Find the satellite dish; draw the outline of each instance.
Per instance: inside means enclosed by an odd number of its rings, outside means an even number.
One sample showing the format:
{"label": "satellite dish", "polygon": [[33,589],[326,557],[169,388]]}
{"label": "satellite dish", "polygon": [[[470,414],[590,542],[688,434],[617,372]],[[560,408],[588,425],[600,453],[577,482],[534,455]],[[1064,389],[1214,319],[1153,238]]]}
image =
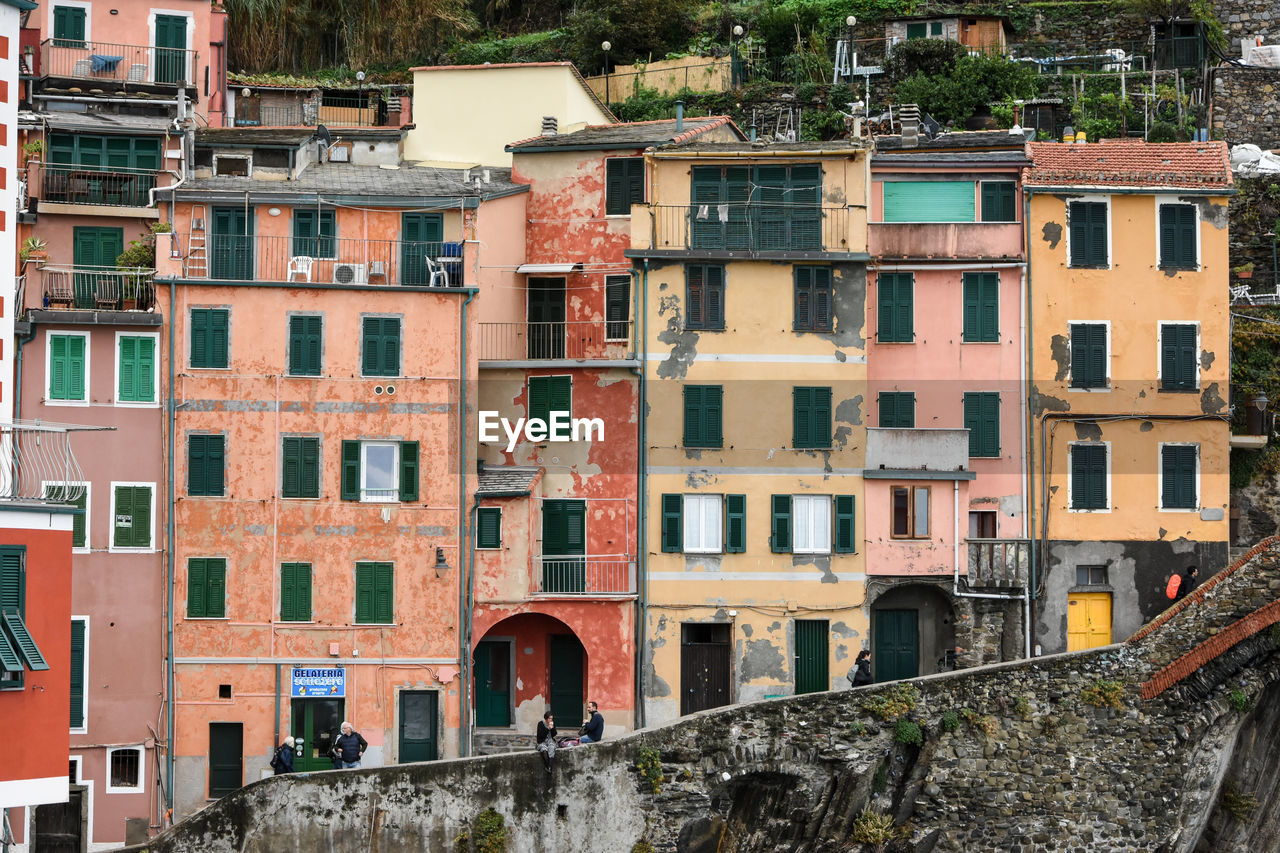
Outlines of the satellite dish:
{"label": "satellite dish", "polygon": [[328,129],[323,125],[318,125],[316,133],[327,149],[332,143],[332,138]]}

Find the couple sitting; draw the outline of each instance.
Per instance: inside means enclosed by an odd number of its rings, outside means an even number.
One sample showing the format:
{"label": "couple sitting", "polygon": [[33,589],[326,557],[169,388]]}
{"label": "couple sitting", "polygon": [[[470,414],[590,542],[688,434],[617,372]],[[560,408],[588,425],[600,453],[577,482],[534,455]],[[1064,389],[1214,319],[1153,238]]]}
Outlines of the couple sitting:
{"label": "couple sitting", "polygon": [[557,748],[602,741],[603,735],[603,719],[595,702],[588,702],[587,707],[587,716],[580,729],[578,737],[559,738],[552,712],[548,710],[538,725],[536,737],[536,748],[542,758],[546,772],[550,773],[555,752]]}

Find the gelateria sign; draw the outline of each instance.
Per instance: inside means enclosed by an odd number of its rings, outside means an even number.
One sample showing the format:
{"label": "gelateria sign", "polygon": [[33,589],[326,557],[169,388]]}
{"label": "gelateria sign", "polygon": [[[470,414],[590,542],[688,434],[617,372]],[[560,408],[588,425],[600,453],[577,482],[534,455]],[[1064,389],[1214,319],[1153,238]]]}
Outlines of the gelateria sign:
{"label": "gelateria sign", "polygon": [[293,667],[291,671],[291,696],[308,698],[335,697],[345,697],[345,669],[341,667],[333,668],[317,668]]}
{"label": "gelateria sign", "polygon": [[557,442],[604,441],[604,421],[600,418],[572,418],[568,411],[554,411],[549,413],[547,421],[540,418],[517,418],[514,422],[495,411],[479,411],[479,438],[482,443],[491,444],[501,443],[500,429],[506,440],[506,452],[512,452],[521,440],[532,443]]}

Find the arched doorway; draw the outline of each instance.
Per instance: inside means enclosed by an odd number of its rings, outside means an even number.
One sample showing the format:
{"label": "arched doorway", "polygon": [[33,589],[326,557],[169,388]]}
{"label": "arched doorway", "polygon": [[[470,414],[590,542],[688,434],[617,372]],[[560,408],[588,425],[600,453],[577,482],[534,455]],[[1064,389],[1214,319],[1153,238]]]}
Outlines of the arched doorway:
{"label": "arched doorway", "polygon": [[532,731],[545,711],[550,708],[561,728],[576,729],[582,718],[586,698],[588,654],[572,628],[556,618],[541,613],[523,613],[506,618],[494,624],[477,643],[473,653],[473,705],[476,728],[514,728],[520,731]]}
{"label": "arched doorway", "polygon": [[877,682],[905,679],[949,670],[955,668],[955,611],[950,598],[936,587],[923,584],[909,583],[892,587],[876,598],[872,606],[872,656],[874,677]]}

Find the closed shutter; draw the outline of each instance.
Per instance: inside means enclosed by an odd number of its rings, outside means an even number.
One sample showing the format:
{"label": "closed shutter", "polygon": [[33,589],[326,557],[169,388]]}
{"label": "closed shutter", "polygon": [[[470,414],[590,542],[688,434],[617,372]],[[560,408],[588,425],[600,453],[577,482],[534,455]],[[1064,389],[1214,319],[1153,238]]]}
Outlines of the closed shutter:
{"label": "closed shutter", "polygon": [[191,367],[205,367],[209,358],[208,351],[208,339],[209,311],[201,309],[193,309],[191,313],[191,332],[190,355],[189,359]]}
{"label": "closed shutter", "polygon": [[25,596],[24,565],[25,549],[21,547],[0,546],[0,613],[8,612],[22,614],[25,609]]}
{"label": "closed shutter", "polygon": [[50,383],[49,398],[57,400],[85,400],[85,337],[78,335],[51,335],[50,340]]}
{"label": "closed shutter", "polygon": [[661,498],[661,551],[668,553],[676,553],[682,551],[682,509],[683,497],[679,494],[664,494]]}
{"label": "closed shutter", "polygon": [[1194,205],[1180,204],[1166,204],[1160,206],[1160,267],[1168,268],[1194,269],[1197,265],[1196,228],[1196,211]]}
{"label": "closed shutter", "polygon": [[1071,446],[1072,509],[1103,509],[1107,507],[1106,466],[1106,446],[1099,444],[1094,445],[1075,445]]}
{"label": "closed shutter", "polygon": [[84,48],[87,12],[83,7],[53,6],[55,47]]}
{"label": "closed shutter", "polygon": [[726,167],[723,188],[723,201],[726,205],[728,220],[724,227],[723,248],[733,250],[747,249],[752,247],[752,236],[750,224],[749,205],[751,194],[751,169],[747,167]]}
{"label": "closed shutter", "polygon": [[413,502],[419,499],[419,443],[415,441],[400,442],[400,467],[399,498],[400,502]]}
{"label": "closed shutter", "polygon": [[321,336],[322,320],[320,316],[291,316],[289,324],[289,374],[294,375],[320,375],[321,353]]}
{"label": "closed shutter", "polygon": [[312,482],[308,478],[308,448],[311,452],[313,466],[318,464],[318,448],[314,439],[302,437],[283,437],[282,442],[282,496],[287,498],[310,497],[317,497],[317,494],[308,494],[307,486]]}
{"label": "closed shutter", "polygon": [[550,377],[540,376],[536,377],[530,377],[528,387],[528,415],[531,420],[549,421],[550,405]]}
{"label": "closed shutter", "polygon": [[822,176],[821,167],[815,164],[792,165],[788,171],[787,193],[785,199],[788,205],[789,221],[789,238],[785,248],[792,250],[821,250],[822,213],[821,204],[821,188]]}
{"label": "closed shutter", "polygon": [[83,620],[76,619],[71,621],[70,682],[70,728],[82,728],[85,723],[84,705],[85,691],[85,624]]}
{"label": "closed shutter", "polygon": [[882,273],[877,276],[877,312],[878,322],[877,339],[882,342],[910,342],[914,341],[913,318],[913,273]]}
{"label": "closed shutter", "polygon": [[606,340],[629,340],[630,290],[631,276],[625,275],[606,276]]}
{"label": "closed shutter", "polygon": [[974,457],[996,457],[1000,455],[999,429],[999,394],[992,392],[964,393],[964,425],[969,431],[969,456]]}
{"label": "closed shutter", "polygon": [[400,374],[400,318],[387,318],[365,317],[363,324],[364,339],[363,366],[363,375],[394,377]]}
{"label": "closed shutter", "polygon": [[133,547],[144,548],[151,547],[151,533],[150,529],[152,494],[150,487],[132,487],[133,495],[132,499],[133,513],[133,534],[132,539]]}
{"label": "closed shutter", "polygon": [[124,548],[135,547],[135,529],[137,522],[134,503],[135,491],[134,487],[118,486],[115,489],[115,516],[112,520],[113,528],[113,543],[115,547]]}
{"label": "closed shutter", "polygon": [[1193,324],[1161,324],[1161,386],[1163,390],[1194,390],[1196,386],[1196,368],[1197,356],[1196,349],[1197,327]]}
{"label": "closed shutter", "polygon": [[999,277],[997,273],[964,273],[963,278],[963,339],[967,342],[998,342],[998,301]]}
{"label": "closed shutter", "polygon": [[686,316],[685,328],[690,329],[704,329],[705,319],[704,305],[705,301],[705,275],[706,265],[691,265],[686,268]]}
{"label": "closed shutter", "polygon": [[374,563],[374,615],[375,621],[381,624],[389,624],[393,622],[394,606],[394,586],[393,565],[388,562]]}
{"label": "closed shutter", "polygon": [[549,409],[550,413],[561,412],[571,416],[572,379],[569,375],[548,377],[549,397]]}
{"label": "closed shutter", "polygon": [[731,494],[725,496],[725,553],[744,553],[746,549],[746,495]]}
{"label": "closed shutter", "polygon": [[798,448],[818,448],[829,447],[831,442],[831,389],[827,387],[795,387],[793,391],[793,445]]}
{"label": "closed shutter", "polygon": [[200,558],[191,558],[188,562],[188,584],[187,617],[192,618],[204,618],[209,616],[207,580],[207,560]]}
{"label": "closed shutter", "polygon": [[1196,485],[1196,471],[1197,447],[1193,445],[1166,445],[1161,448],[1162,464],[1162,509],[1194,509],[1198,507],[1198,499]]}
{"label": "closed shutter", "polygon": [[983,222],[1013,222],[1017,220],[1015,203],[1016,197],[1016,186],[1014,182],[996,181],[981,182],[981,217]]}
{"label": "closed shutter", "polygon": [[212,496],[221,496],[224,491],[225,437],[221,435],[191,435],[188,439],[189,450],[188,457],[188,491],[189,495]]}
{"label": "closed shutter", "polygon": [[941,182],[887,181],[882,183],[883,191],[883,221],[887,223],[904,222],[974,222],[976,213],[975,188],[973,181]]}
{"label": "closed shutter", "polygon": [[830,331],[832,327],[832,287],[831,268],[825,267],[796,266],[794,273],[795,286],[794,303],[794,329],[806,331]]}
{"label": "closed shutter", "polygon": [[914,407],[915,403],[914,392],[881,392],[878,396],[879,419],[878,426],[882,428],[914,428]]}
{"label": "closed shutter", "polygon": [[567,522],[565,506],[565,501],[559,500],[545,500],[542,505],[543,513],[543,555],[561,556],[567,553]]}
{"label": "closed shutter", "polygon": [[920,23],[907,23],[907,39],[927,38],[927,24],[922,22]]}
{"label": "closed shutter", "polygon": [[[138,402],[156,402],[155,364],[155,355],[156,339],[151,337],[139,337],[137,338],[122,338],[122,342],[132,340],[135,346],[132,367],[133,396],[121,398]],[[122,375],[125,373],[122,365]]]}
{"label": "closed shutter", "polygon": [[374,623],[374,609],[375,593],[374,588],[375,578],[374,563],[362,563],[356,564],[355,607],[355,623],[360,624]]}
{"label": "closed shutter", "polygon": [[1071,388],[1099,388],[1106,387],[1108,379],[1106,358],[1107,340],[1107,327],[1103,324],[1070,324],[1071,346]]}
{"label": "closed shutter", "polygon": [[1072,202],[1069,207],[1070,219],[1071,267],[1106,267],[1108,263],[1107,228],[1107,205],[1102,202]]}
{"label": "closed shutter", "polygon": [[691,248],[700,249],[724,248],[723,226],[719,221],[717,207],[721,200],[722,168],[714,166],[694,166],[692,170],[691,183],[690,240]]}
{"label": "closed shutter", "polygon": [[630,215],[632,204],[643,203],[643,189],[644,163],[643,158],[614,158],[606,161],[606,215]]}
{"label": "closed shutter", "polygon": [[117,392],[117,398],[123,402],[136,401],[136,372],[137,344],[139,339],[135,337],[124,337],[119,340],[118,368],[119,380]]}
{"label": "closed shutter", "polygon": [[281,621],[311,621],[311,589],[312,583],[311,574],[312,568],[310,563],[281,563]]}
{"label": "closed shutter", "polygon": [[226,560],[221,558],[210,558],[206,561],[206,616],[213,618],[224,618],[226,614]]}
{"label": "closed shutter", "polygon": [[208,344],[209,354],[209,367],[224,368],[228,367],[228,334],[229,312],[221,309],[214,309],[209,312],[209,340]]}
{"label": "closed shutter", "polygon": [[360,441],[343,440],[342,448],[341,500],[358,501],[361,499]]}
{"label": "closed shutter", "polygon": [[771,495],[771,533],[770,542],[772,553],[789,553],[791,549],[791,520],[792,500],[791,495],[775,495]]}
{"label": "closed shutter", "polygon": [[704,280],[705,291],[704,316],[705,330],[723,330],[725,326],[725,270],[723,266],[711,265],[705,267]]}
{"label": "closed shutter", "polygon": [[482,507],[477,509],[477,547],[482,548],[496,549],[501,547],[501,509],[496,507]]}
{"label": "closed shutter", "polygon": [[855,534],[856,530],[855,519],[855,495],[835,495],[834,500],[835,521],[834,552],[839,553],[856,553]]}

